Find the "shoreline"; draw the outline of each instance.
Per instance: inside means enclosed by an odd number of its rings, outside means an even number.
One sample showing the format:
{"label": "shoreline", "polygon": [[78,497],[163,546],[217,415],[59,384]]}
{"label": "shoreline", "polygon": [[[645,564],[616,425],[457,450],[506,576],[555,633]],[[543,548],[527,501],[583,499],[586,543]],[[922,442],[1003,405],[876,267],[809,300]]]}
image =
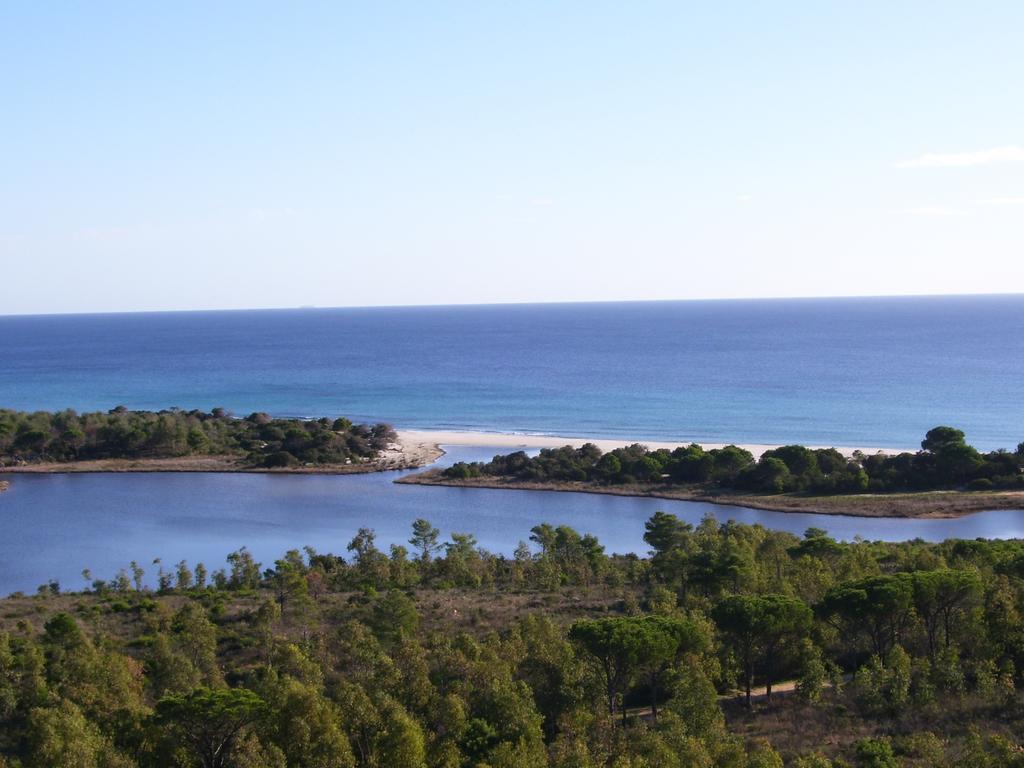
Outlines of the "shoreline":
{"label": "shoreline", "polygon": [[[592,442],[604,452],[638,443],[655,450],[663,448],[670,450],[690,442],[647,441],[613,438],[592,438],[551,435],[534,435],[490,432],[427,430],[397,430],[398,440],[376,459],[365,463],[341,465],[335,464],[272,468],[242,465],[238,456],[217,455],[130,459],[101,459],[66,462],[49,462],[0,467],[0,475],[147,472],[297,474],[339,475],[422,469],[434,463],[446,453],[444,446],[491,448],[499,451],[530,450],[571,446],[576,447]],[[857,451],[868,453],[897,453],[897,449],[842,446],[836,446],[837,450],[848,456]],[[778,448],[781,444],[749,444],[737,444],[757,457],[768,450]],[[700,443],[706,449],[722,448],[729,443]],[[11,485],[9,480],[0,480],[0,493]]]}
{"label": "shoreline", "polygon": [[684,486],[642,484],[623,486],[605,486],[582,482],[546,482],[512,481],[490,478],[452,479],[443,477],[437,469],[423,472],[396,479],[397,484],[466,488],[578,493],[700,502],[783,513],[799,513],[874,518],[911,519],[954,519],[978,512],[1005,510],[1024,510],[1024,491],[925,491],[913,493],[875,494],[851,494],[831,496],[806,496],[794,494],[769,495],[726,491],[715,493]]}
{"label": "shoreline", "polygon": [[[30,464],[0,468],[0,477],[6,474],[144,473],[174,472],[189,473],[227,473],[343,475],[421,469],[435,462],[445,453],[438,444],[404,437],[400,434],[397,442],[374,460],[357,464],[335,464],[272,468],[241,465],[237,456],[217,455],[140,459],[108,459]],[[10,486],[10,480],[0,480],[0,492]]]}
{"label": "shoreline", "polygon": [[[516,449],[560,448],[569,445],[575,448],[587,443],[595,444],[604,452],[638,443],[644,445],[653,450],[675,448],[696,443],[706,450],[717,449],[732,445],[747,450],[757,458],[766,451],[781,447],[784,443],[767,444],[763,443],[721,443],[692,440],[669,441],[615,438],[594,438],[553,435],[541,435],[451,430],[412,430],[398,429],[400,439],[421,443],[432,443],[438,446],[490,447]],[[810,449],[833,448],[848,456],[857,451],[867,454],[894,454],[906,451],[915,452],[919,448],[892,448],[847,446],[806,445]]]}
{"label": "shoreline", "polygon": [[[398,430],[398,440],[371,462],[345,465],[318,465],[278,468],[243,466],[237,456],[192,456],[154,459],[116,459],[44,463],[0,468],[0,493],[13,487],[9,478],[15,474],[139,473],[241,473],[295,475],[350,475],[392,471],[425,470],[393,480],[400,484],[510,490],[568,492],[700,502],[768,511],[899,519],[952,519],[976,512],[1024,508],[1024,491],[937,491],[908,493],[820,496],[755,494],[737,491],[712,491],[685,486],[669,486],[657,484],[607,486],[582,482],[528,482],[489,478],[453,479],[442,477],[439,470],[427,468],[446,454],[445,446],[492,448],[500,452],[595,444],[604,452],[639,442],[651,449],[672,449],[689,443],[463,431]],[[834,446],[847,457],[856,452],[894,454],[898,449]],[[780,445],[748,444],[737,445],[757,456]],[[707,450],[724,447],[725,443],[697,443]]]}

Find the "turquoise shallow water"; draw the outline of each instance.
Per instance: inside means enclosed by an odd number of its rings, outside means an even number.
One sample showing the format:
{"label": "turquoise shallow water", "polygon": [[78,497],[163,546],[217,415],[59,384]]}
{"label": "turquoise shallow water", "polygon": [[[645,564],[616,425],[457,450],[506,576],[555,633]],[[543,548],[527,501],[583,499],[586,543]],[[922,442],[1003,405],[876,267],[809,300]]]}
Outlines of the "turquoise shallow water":
{"label": "turquoise shallow water", "polygon": [[260,409],[281,415],[346,415],[413,428],[462,429],[658,439],[915,447],[927,429],[943,422],[961,426],[979,448],[1013,447],[1024,438],[1024,296],[971,297],[693,302],[175,313],[0,318],[0,407],[106,409],[119,404],[140,408],[223,406],[242,414]]}

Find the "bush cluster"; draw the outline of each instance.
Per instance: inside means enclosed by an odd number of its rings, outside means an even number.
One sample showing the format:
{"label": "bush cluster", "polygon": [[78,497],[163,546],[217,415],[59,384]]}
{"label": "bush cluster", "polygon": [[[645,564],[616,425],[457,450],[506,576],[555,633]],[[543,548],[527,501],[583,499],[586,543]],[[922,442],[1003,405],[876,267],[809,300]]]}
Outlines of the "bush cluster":
{"label": "bush cluster", "polygon": [[219,407],[207,412],[196,410],[129,411],[122,406],[105,412],[79,414],[72,410],[28,413],[0,409],[0,466],[24,463],[67,462],[96,459],[139,459],[213,455],[237,457],[248,466],[273,468],[307,464],[334,464],[358,461],[374,457],[397,437],[390,425],[356,425],[344,418],[307,420],[274,418],[264,413],[254,413],[244,418],[235,418]]}
{"label": "bush cluster", "polygon": [[639,443],[605,453],[593,444],[542,450],[533,458],[522,451],[494,457],[490,462],[457,463],[442,472],[450,480],[488,476],[528,482],[584,482],[602,484],[676,484],[769,493],[799,492],[822,495],[870,492],[916,491],[964,488],[974,490],[1024,487],[1024,442],[1013,453],[1005,450],[982,453],[966,443],[964,432],[946,426],[929,430],[918,453],[868,455],[858,452],[848,458],[835,449],[815,449],[789,444],[763,453],[757,461],[750,452],[733,445],[707,451],[697,444],[651,451]]}

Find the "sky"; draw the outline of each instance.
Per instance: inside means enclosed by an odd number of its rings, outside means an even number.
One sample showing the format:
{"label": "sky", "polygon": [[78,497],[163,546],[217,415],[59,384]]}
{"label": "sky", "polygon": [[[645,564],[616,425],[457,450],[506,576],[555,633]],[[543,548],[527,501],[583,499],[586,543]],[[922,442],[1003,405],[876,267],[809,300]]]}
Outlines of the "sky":
{"label": "sky", "polygon": [[818,2],[448,2],[23,2],[0,3],[0,314],[228,308],[758,297],[1024,292],[1024,4],[1020,0],[826,3]]}

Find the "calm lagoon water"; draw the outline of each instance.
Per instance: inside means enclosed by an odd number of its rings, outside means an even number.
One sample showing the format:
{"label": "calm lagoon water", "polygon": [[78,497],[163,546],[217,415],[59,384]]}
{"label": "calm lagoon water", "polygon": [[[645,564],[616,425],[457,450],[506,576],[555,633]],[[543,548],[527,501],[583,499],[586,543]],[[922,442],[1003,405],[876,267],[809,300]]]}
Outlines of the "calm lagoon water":
{"label": "calm lagoon water", "polygon": [[[220,568],[227,553],[245,544],[266,565],[289,549],[310,545],[321,551],[346,555],[345,546],[361,525],[375,528],[381,548],[407,541],[412,520],[426,516],[446,534],[454,531],[474,533],[484,548],[509,555],[537,523],[566,524],[598,536],[609,551],[644,553],[647,548],[642,539],[644,521],[660,508],[696,524],[705,514],[802,534],[810,525],[825,528],[835,537],[893,540],[1024,536],[1024,511],[987,512],[955,520],[905,521],[768,512],[700,503],[587,494],[431,487],[393,484],[398,472],[350,476],[155,473],[119,474],[13,475],[11,490],[0,495],[0,595],[15,590],[30,591],[54,577],[66,588],[83,587],[80,571],[88,566],[96,577],[109,578],[134,558],[154,573],[153,559],[159,556],[168,567],[182,558]],[[442,462],[490,457],[497,449],[453,448]]]}

